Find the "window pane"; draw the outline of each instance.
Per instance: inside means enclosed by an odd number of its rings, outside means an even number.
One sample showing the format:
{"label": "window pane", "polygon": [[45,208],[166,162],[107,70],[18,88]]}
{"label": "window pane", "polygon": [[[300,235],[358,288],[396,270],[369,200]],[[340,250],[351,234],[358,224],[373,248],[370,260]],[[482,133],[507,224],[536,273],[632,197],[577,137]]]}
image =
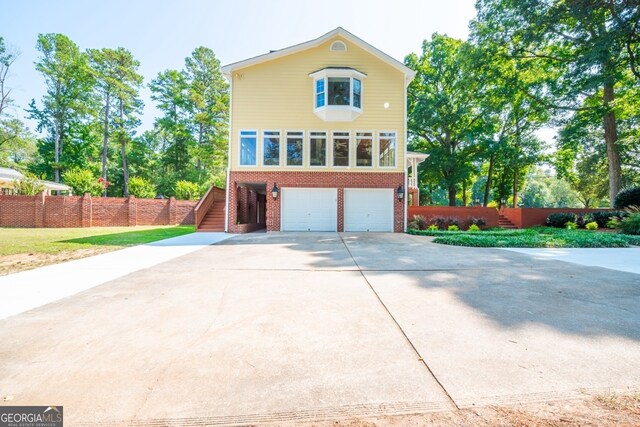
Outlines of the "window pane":
{"label": "window pane", "polygon": [[379,133],[379,143],[380,147],[379,158],[379,166],[384,167],[396,167],[396,137],[395,133]]}
{"label": "window pane", "polygon": [[373,157],[372,148],[373,147],[372,140],[372,133],[358,133],[356,137],[356,166],[372,166],[372,155]]}
{"label": "window pane", "polygon": [[263,165],[279,165],[280,155],[280,132],[264,132],[263,139]]}
{"label": "window pane", "polygon": [[317,80],[316,81],[316,108],[325,106],[325,83],[324,79],[319,79]]}
{"label": "window pane", "polygon": [[287,132],[287,166],[303,166],[303,136],[301,132]]}
{"label": "window pane", "polygon": [[350,105],[350,78],[334,78],[328,77],[328,97],[329,95],[328,104],[331,105]]}
{"label": "window pane", "polygon": [[240,137],[240,165],[256,165],[256,132],[242,131]]}
{"label": "window pane", "polygon": [[357,79],[353,78],[354,85],[353,106],[359,108],[361,108],[361,81]]}
{"label": "window pane", "polygon": [[349,166],[349,134],[344,132],[334,133],[333,140],[333,166]]}
{"label": "window pane", "polygon": [[326,134],[318,132],[319,133],[312,132],[310,136],[310,166],[326,166]]}

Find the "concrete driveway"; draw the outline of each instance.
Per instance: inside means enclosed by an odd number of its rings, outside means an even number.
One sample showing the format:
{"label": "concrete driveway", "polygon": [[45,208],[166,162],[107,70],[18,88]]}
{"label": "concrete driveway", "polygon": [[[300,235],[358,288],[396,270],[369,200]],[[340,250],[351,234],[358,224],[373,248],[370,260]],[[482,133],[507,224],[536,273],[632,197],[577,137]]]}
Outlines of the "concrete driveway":
{"label": "concrete driveway", "polygon": [[596,392],[640,391],[640,275],[537,258],[509,251],[431,245],[428,238],[398,234],[275,233],[238,236],[165,263],[120,278],[62,300],[0,321],[0,405],[64,405],[66,424],[248,424],[428,412],[480,405],[563,399]]}

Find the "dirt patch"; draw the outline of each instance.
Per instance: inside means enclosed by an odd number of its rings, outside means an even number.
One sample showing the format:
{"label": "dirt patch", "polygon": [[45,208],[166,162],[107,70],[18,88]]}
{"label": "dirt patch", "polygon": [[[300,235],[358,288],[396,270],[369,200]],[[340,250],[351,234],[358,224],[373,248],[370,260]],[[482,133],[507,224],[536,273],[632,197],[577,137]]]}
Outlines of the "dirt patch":
{"label": "dirt patch", "polygon": [[63,262],[87,257],[116,250],[122,248],[115,246],[96,246],[88,248],[71,251],[63,251],[55,254],[33,253],[24,253],[4,256],[0,256],[0,276],[44,266]]}
{"label": "dirt patch", "polygon": [[378,417],[372,418],[308,423],[307,426],[322,427],[382,427],[455,426],[502,427],[597,427],[635,427],[640,426],[640,394],[630,395],[622,395],[612,394],[581,400],[562,401],[506,406],[492,406],[448,412],[441,412],[411,415]]}

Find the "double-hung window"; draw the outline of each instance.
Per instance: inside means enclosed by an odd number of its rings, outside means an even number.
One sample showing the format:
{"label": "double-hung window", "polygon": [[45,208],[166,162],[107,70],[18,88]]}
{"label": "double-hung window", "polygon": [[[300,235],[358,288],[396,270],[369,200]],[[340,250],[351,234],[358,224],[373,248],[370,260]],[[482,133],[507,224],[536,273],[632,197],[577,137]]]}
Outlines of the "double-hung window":
{"label": "double-hung window", "polygon": [[303,150],[304,132],[298,131],[288,131],[286,135],[287,152],[286,165],[289,166],[303,166]]}
{"label": "double-hung window", "polygon": [[373,134],[370,132],[356,132],[356,167],[369,167],[373,166]]}
{"label": "double-hung window", "polygon": [[327,136],[326,132],[318,132],[312,131],[309,135],[309,166],[327,166]]}
{"label": "double-hung window", "polygon": [[280,163],[280,131],[263,131],[263,165],[268,166],[278,166]]}
{"label": "double-hung window", "polygon": [[332,136],[333,156],[333,167],[349,167],[350,143],[350,132],[333,132]]}
{"label": "double-hung window", "polygon": [[396,167],[397,138],[395,132],[381,132],[378,134],[379,144],[379,156],[378,163],[380,167]]}
{"label": "double-hung window", "polygon": [[245,166],[255,166],[257,163],[257,131],[240,131],[240,165]]}

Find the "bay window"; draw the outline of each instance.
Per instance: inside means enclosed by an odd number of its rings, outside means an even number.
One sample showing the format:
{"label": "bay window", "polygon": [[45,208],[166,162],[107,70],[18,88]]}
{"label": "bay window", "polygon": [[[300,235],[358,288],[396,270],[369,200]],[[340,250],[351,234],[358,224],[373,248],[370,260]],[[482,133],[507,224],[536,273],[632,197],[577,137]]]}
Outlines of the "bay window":
{"label": "bay window", "polygon": [[326,68],[310,74],[314,82],[314,113],[325,121],[352,121],[362,113],[362,80],[367,75],[351,68]]}

